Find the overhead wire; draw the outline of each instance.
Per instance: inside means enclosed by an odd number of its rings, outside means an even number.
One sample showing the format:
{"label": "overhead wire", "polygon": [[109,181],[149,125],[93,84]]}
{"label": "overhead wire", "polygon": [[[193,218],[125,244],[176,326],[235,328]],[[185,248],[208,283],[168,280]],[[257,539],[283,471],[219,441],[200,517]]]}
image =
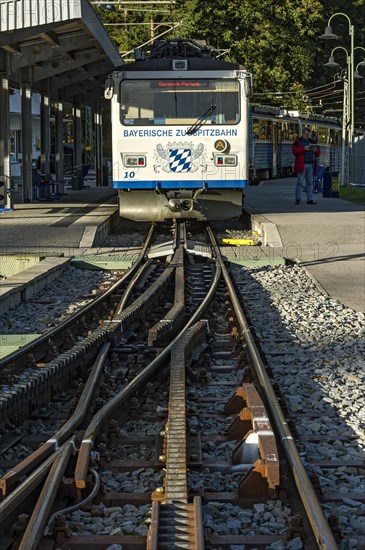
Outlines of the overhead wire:
{"label": "overhead wire", "polygon": [[263,93],[259,93],[253,94],[256,96],[279,95],[283,95],[302,94],[307,94],[313,91],[322,89],[323,88],[327,87],[332,84],[332,85],[342,81],[341,79],[337,79],[330,83],[327,83],[323,85],[305,90],[288,91],[276,92],[270,92],[270,91]]}

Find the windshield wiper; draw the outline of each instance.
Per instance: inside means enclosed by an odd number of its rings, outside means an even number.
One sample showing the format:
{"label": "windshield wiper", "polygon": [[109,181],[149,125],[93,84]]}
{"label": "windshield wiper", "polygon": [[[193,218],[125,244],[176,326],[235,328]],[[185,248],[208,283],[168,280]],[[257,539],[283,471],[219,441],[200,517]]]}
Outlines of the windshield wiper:
{"label": "windshield wiper", "polygon": [[201,127],[201,126],[207,122],[206,117],[210,116],[214,111],[216,109],[216,105],[212,104],[206,112],[199,118],[197,120],[186,132],[187,135],[194,135]]}

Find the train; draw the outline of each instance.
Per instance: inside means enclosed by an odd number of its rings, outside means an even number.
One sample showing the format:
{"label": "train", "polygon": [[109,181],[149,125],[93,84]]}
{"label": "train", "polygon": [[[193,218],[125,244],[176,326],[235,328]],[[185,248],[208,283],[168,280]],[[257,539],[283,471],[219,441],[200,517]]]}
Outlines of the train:
{"label": "train", "polygon": [[168,219],[194,219],[200,221],[223,220],[239,216],[242,212],[245,188],[250,184],[265,179],[290,175],[294,159],[291,150],[292,143],[301,131],[301,124],[309,125],[321,148],[321,159],[330,169],[337,170],[341,161],[341,126],[335,118],[303,116],[293,111],[249,103],[253,93],[252,74],[239,64],[220,60],[215,49],[200,41],[182,38],[157,41],[146,51],[135,49],[136,61],[126,64],[109,76],[105,88],[105,97],[111,101],[112,139],[112,187],[118,190],[120,216],[137,221],[164,221]]}
{"label": "train", "polygon": [[340,171],[341,163],[342,133],[341,123],[337,118],[305,113],[298,111],[264,105],[253,104],[250,108],[250,164],[251,168],[250,181],[254,183],[266,179],[271,179],[277,177],[286,177],[292,175],[294,159],[292,152],[292,145],[296,138],[301,135],[303,126],[310,127],[313,140],[319,145],[321,150],[320,163],[332,171]]}
{"label": "train", "polygon": [[214,57],[212,48],[195,40],[185,39],[172,39],[154,43],[148,55],[141,51],[136,52],[137,61],[127,64],[112,74],[106,85],[105,97],[112,99],[111,115],[112,121],[112,186],[118,190],[120,216],[139,221],[162,221],[168,219],[216,220],[234,217],[241,213],[243,192],[249,181],[249,98],[252,92],[252,76],[242,65],[223,61]]}

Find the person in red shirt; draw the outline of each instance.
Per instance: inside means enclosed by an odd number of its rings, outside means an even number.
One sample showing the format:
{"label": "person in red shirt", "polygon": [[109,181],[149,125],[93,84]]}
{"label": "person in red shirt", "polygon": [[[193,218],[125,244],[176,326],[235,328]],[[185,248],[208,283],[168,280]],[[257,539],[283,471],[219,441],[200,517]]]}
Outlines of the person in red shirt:
{"label": "person in red shirt", "polygon": [[313,173],[315,160],[320,156],[320,148],[311,138],[311,132],[309,128],[305,127],[302,132],[302,136],[295,140],[292,146],[292,151],[295,158],[294,170],[297,174],[297,179],[295,191],[295,204],[300,204],[301,198],[303,180],[305,179],[306,183],[307,204],[316,204],[313,200]]}

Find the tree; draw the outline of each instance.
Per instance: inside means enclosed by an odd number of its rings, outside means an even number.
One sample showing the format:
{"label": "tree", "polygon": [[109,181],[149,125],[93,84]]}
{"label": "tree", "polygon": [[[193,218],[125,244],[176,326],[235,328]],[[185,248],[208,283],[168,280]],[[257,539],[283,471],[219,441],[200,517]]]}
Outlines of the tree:
{"label": "tree", "polygon": [[[146,5],[143,12],[141,6],[123,8],[113,5],[96,8],[102,20],[115,25],[106,27],[120,51],[128,51],[149,40],[151,16],[156,25],[168,21],[180,21],[182,26],[164,36],[203,39],[216,48],[229,51],[225,59],[243,64],[253,75],[255,95],[254,102],[318,112],[342,110],[342,84],[340,80],[334,85],[333,94],[325,92],[334,80],[335,71],[323,67],[332,48],[339,45],[349,48],[348,24],[345,17],[333,18],[333,27],[340,40],[329,44],[319,39],[331,15],[341,11],[348,15],[355,26],[355,46],[364,44],[365,24],[365,0],[303,0],[299,2],[287,0],[215,0],[177,0],[168,12],[163,5],[157,9],[155,4]],[[356,121],[365,123],[364,92],[365,80],[356,84]],[[361,61],[361,55],[356,51],[355,62]],[[116,24],[121,22],[128,23],[128,27]],[[339,62],[346,65],[339,54]]]}

